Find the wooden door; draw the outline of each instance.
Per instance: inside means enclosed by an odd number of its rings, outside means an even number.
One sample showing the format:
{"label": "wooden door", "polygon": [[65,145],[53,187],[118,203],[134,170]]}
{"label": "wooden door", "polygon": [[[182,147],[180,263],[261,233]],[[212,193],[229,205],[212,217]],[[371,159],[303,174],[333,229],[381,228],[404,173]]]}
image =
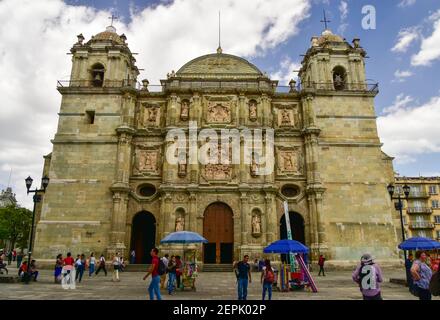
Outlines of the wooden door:
{"label": "wooden door", "polygon": [[[229,263],[232,261],[233,249],[233,217],[232,210],[226,205],[222,203],[214,203],[207,207],[204,216],[204,228],[203,235],[208,240],[208,244],[205,246],[205,250],[214,250],[214,244],[215,246],[215,263]],[[211,263],[212,259],[205,259],[204,263]],[[205,257],[212,256],[209,254],[204,254]]]}

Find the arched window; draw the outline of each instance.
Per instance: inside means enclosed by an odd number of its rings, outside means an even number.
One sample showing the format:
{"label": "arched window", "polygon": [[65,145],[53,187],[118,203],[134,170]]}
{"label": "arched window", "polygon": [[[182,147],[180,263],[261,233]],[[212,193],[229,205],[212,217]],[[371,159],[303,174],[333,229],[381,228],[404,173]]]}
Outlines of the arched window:
{"label": "arched window", "polygon": [[104,74],[105,70],[103,65],[99,63],[97,63],[92,66],[91,73],[92,79],[92,83],[94,87],[101,87],[103,86],[104,78]]}
{"label": "arched window", "polygon": [[344,68],[340,66],[338,66],[333,69],[333,79],[334,89],[338,91],[345,90],[346,88],[346,72]]}

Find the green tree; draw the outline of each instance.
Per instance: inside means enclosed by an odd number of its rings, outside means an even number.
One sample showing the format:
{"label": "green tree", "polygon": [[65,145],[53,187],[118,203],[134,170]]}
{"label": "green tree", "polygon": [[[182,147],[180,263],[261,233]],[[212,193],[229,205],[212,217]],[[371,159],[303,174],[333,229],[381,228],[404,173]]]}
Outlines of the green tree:
{"label": "green tree", "polygon": [[0,208],[0,239],[5,240],[10,240],[12,248],[18,247],[23,248],[28,247],[29,237],[31,227],[32,219],[32,211],[28,210],[29,209],[13,206],[9,206],[4,208]]}

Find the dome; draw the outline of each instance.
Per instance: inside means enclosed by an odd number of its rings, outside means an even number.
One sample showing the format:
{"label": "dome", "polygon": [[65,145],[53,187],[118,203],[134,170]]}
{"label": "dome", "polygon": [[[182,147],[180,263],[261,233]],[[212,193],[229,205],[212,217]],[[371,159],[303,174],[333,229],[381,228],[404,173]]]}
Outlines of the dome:
{"label": "dome", "polygon": [[90,41],[110,41],[121,45],[125,44],[122,38],[116,33],[116,29],[112,26],[106,27],[106,31],[99,33],[92,37]]}
{"label": "dome", "polygon": [[319,38],[318,41],[319,45],[321,45],[327,42],[338,42],[342,43],[345,41],[340,36],[333,34],[331,30],[327,29],[326,29]]}
{"label": "dome", "polygon": [[219,53],[204,55],[190,61],[183,66],[177,71],[176,75],[182,77],[208,77],[245,78],[260,77],[264,75],[255,65],[240,57],[228,54],[224,54],[219,51]]}

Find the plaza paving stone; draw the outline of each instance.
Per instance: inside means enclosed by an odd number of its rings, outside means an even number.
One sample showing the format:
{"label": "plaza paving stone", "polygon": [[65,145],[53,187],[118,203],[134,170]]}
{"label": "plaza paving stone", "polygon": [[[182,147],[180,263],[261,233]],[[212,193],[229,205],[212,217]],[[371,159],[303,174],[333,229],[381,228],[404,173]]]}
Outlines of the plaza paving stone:
{"label": "plaza paving stone", "polygon": [[[121,282],[112,282],[111,271],[106,278],[103,273],[89,278],[88,274],[84,274],[83,281],[77,285],[75,290],[65,290],[58,284],[54,284],[52,272],[48,270],[42,270],[37,282],[32,282],[28,285],[21,283],[0,283],[0,300],[15,299],[28,299],[71,300],[106,299],[143,300],[147,299],[147,287],[150,282],[150,278],[145,281],[142,280],[144,273],[136,272],[123,272],[120,276]],[[307,291],[273,292],[273,300],[361,300],[361,295],[359,289],[351,279],[351,271],[333,271],[327,273],[327,277],[317,277],[315,273],[312,274],[319,289],[318,294]],[[178,291],[171,297],[165,290],[161,291],[164,300],[225,300],[236,299],[236,283],[234,273],[200,273],[195,285],[198,289],[194,292],[187,288],[184,292]],[[382,295],[385,300],[417,300],[417,298],[411,295],[406,287],[389,282],[389,278],[403,278],[403,272],[396,270],[388,270],[383,270],[385,279],[382,285]],[[248,287],[248,300],[261,300],[261,294],[260,273],[252,273],[253,282]],[[16,274],[16,269],[10,268],[10,274]],[[440,301],[439,297],[433,298]]]}

